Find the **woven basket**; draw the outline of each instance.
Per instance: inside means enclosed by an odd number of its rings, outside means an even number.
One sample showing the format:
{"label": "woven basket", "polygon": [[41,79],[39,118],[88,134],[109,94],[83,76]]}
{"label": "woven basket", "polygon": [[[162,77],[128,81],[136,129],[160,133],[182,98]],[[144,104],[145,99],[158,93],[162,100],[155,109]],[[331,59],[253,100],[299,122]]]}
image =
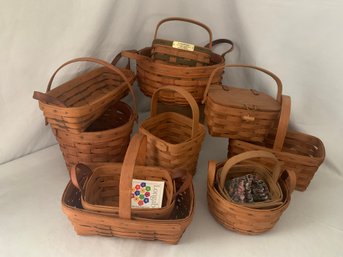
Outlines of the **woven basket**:
{"label": "woven basket", "polygon": [[[152,45],[151,56],[154,61],[173,65],[194,67],[195,66],[200,66],[209,65],[211,61],[212,37],[212,33],[209,27],[197,21],[189,19],[177,17],[172,17],[161,20],[156,28]],[[171,22],[172,21],[179,21],[194,24],[201,27],[207,31],[209,35],[209,46],[207,47],[195,46],[197,45],[182,42],[178,41],[172,41],[164,39],[157,38],[157,34],[159,29],[161,25],[167,22]]]}
{"label": "woven basket", "polygon": [[[109,107],[110,104],[119,100],[127,94],[128,89],[131,90],[130,85],[135,81],[135,74],[129,69],[118,68],[104,61],[92,58],[78,58],[69,61],[60,66],[53,74],[48,84],[46,93],[34,92],[33,98],[39,100],[39,107],[43,112],[47,122],[54,128],[65,131],[77,133],[82,132]],[[69,64],[86,61],[99,64],[103,67],[86,72],[67,82],[51,90],[52,83],[58,71]],[[116,56],[115,60],[121,58]]]}
{"label": "woven basket", "polygon": [[[236,139],[255,142],[262,142],[268,134],[278,117],[280,111],[281,103],[282,84],[279,78],[272,73],[264,69],[258,67],[245,65],[226,65],[213,70],[204,94],[203,104],[206,102],[205,109],[205,118],[208,126],[209,132],[212,136],[226,137]],[[216,85],[211,87],[212,79],[218,71],[222,72],[225,67],[236,68],[246,68],[258,70],[268,75],[274,79],[277,85],[277,95],[275,99],[268,95],[254,90]]]}
{"label": "woven basket", "polygon": [[[268,152],[262,151],[249,151],[233,157],[229,159],[221,169],[218,168],[216,181],[218,182],[217,189],[225,199],[234,203],[225,187],[225,182],[229,179],[242,176],[249,174],[252,174],[257,176],[265,182],[268,187],[270,193],[271,199],[259,202],[247,203],[238,203],[251,208],[268,208],[275,207],[279,206],[283,204],[282,199],[282,190],[278,184],[278,180],[281,172],[282,163],[278,161],[274,155]],[[271,160],[274,164],[271,170],[264,165],[258,160],[255,158],[267,158]]]}
{"label": "woven basket", "polygon": [[123,102],[118,102],[113,104],[96,120],[87,128],[85,132],[77,133],[68,132],[60,129],[52,128],[52,130],[58,142],[66,163],[68,170],[70,170],[72,166],[80,162],[86,163],[103,162],[121,162],[125,156],[126,150],[130,140],[130,136],[136,117],[136,113],[130,106]]}
{"label": "woven basket", "polygon": [[[183,170],[194,175],[196,171],[197,162],[202,142],[205,135],[205,127],[199,123],[199,112],[198,107],[193,97],[188,92],[181,88],[173,86],[169,86],[156,90],[152,98],[151,105],[151,117],[142,122],[139,131],[143,134],[147,136],[147,165],[160,166],[172,170]],[[174,112],[166,112],[157,114],[157,104],[159,97],[159,93],[162,91],[173,91],[178,93],[184,97],[188,102],[192,109],[193,119],[184,116]]]}
{"label": "woven basket", "polygon": [[[191,93],[197,102],[201,103],[208,80],[213,70],[222,66],[225,62],[224,56],[233,49],[233,44],[230,40],[223,39],[216,41],[216,44],[226,43],[230,45],[230,49],[221,55],[212,53],[210,66],[190,67],[171,65],[166,64],[154,61],[151,57],[152,47],[142,49],[138,51],[135,50],[122,52],[122,55],[137,60],[137,75],[139,88],[146,96],[151,97],[156,90],[168,85],[180,87]],[[162,93],[160,97],[160,101],[166,103],[180,105],[188,105],[187,101],[178,94]],[[221,82],[223,72],[217,72],[212,80],[213,85]],[[212,45],[215,45],[213,41]]]}
{"label": "woven basket", "polygon": [[179,175],[172,178],[169,171],[160,167],[142,166],[145,160],[137,160],[143,163],[136,163],[137,156],[146,150],[146,138],[142,135],[136,134],[133,138],[128,149],[123,163],[105,163],[89,165],[79,164],[73,166],[71,170],[71,179],[73,183],[81,192],[81,202],[84,209],[108,213],[115,215],[119,214],[119,191],[128,186],[121,181],[128,175],[130,179],[130,193],[132,188],[131,183],[133,178],[142,180],[157,181],[164,181],[164,192],[161,208],[132,208],[132,216],[154,219],[168,219],[174,207],[176,196],[184,190],[188,188],[191,183],[192,176],[188,175],[188,179],[184,179],[184,184],[177,193],[175,189],[174,181]]}
{"label": "woven basket", "polygon": [[[295,171],[297,179],[296,184],[296,190],[305,191],[319,167],[325,159],[325,148],[322,142],[319,138],[299,132],[293,131],[287,131],[290,114],[290,106],[291,102],[289,96],[282,96],[282,108],[277,130],[273,130],[268,136],[263,144],[253,144],[239,140],[229,140],[228,156],[232,156],[246,151],[257,150],[264,150],[273,153],[279,160],[283,161],[286,169],[291,169]],[[269,163],[266,159],[265,163]]]}
{"label": "woven basket", "polygon": [[[119,195],[119,216],[111,214],[87,210],[82,207],[81,198],[81,192],[69,182],[64,192],[62,198],[62,209],[72,223],[77,234],[82,235],[90,235],[113,236],[127,238],[150,240],[159,240],[168,243],[175,244],[179,241],[192,219],[194,208],[194,194],[192,182],[186,191],[177,195],[174,208],[169,219],[151,219],[135,217],[132,216],[132,211],[130,207],[131,201],[131,183],[127,184],[126,190],[120,190]],[[180,190],[180,181],[176,180],[176,189]],[[126,178],[127,172],[123,172]],[[128,179],[122,182],[128,182]]]}
{"label": "woven basket", "polygon": [[259,234],[267,231],[273,228],[290,203],[291,195],[295,185],[295,176],[293,172],[289,171],[285,171],[280,178],[278,182],[281,188],[283,197],[282,204],[276,207],[261,209],[251,208],[229,201],[222,196],[218,190],[218,184],[215,179],[217,175],[218,169],[224,164],[219,164],[217,165],[215,161],[210,161],[208,168],[208,180],[207,189],[208,207],[210,212],[216,220],[219,223],[227,229],[245,234]]}

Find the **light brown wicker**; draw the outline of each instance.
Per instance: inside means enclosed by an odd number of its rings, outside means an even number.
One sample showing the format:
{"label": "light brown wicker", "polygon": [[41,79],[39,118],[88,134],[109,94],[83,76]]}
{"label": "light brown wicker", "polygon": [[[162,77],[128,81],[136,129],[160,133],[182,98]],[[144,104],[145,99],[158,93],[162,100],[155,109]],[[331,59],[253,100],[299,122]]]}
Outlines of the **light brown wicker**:
{"label": "light brown wicker", "polygon": [[[238,140],[229,140],[228,152],[228,156],[232,156],[246,151],[255,150],[263,150],[271,152],[280,160],[284,162],[285,168],[294,170],[297,178],[296,189],[302,191],[306,190],[319,167],[325,159],[325,148],[323,142],[318,138],[310,135],[295,131],[288,131],[288,125],[290,114],[291,101],[289,96],[282,96],[282,108],[277,130],[271,131],[263,144],[254,144]],[[268,163],[268,160],[263,160],[267,163]]]}
{"label": "light brown wicker", "polygon": [[[126,95],[128,90],[131,90],[131,85],[135,79],[134,73],[128,69],[118,68],[104,61],[93,58],[76,58],[65,63],[58,68],[53,74],[48,84],[46,93],[34,92],[33,98],[39,100],[39,107],[43,112],[47,122],[54,128],[76,133],[82,132],[110,106],[114,102],[119,101],[122,97]],[[86,72],[67,82],[51,90],[52,83],[56,75],[63,67],[76,62],[90,62],[102,65],[103,67]],[[116,56],[115,60],[120,59]]]}
{"label": "light brown wicker", "polygon": [[[166,86],[155,91],[151,103],[151,117],[141,123],[139,130],[141,133],[147,136],[147,165],[160,166],[172,170],[183,170],[194,175],[196,171],[197,162],[202,142],[205,135],[205,127],[199,123],[199,112],[198,107],[193,97],[188,92],[181,88],[173,86]],[[174,112],[157,113],[157,103],[159,99],[159,93],[162,91],[170,91],[174,94],[176,92],[186,99],[192,109],[193,118],[192,119]]]}
{"label": "light brown wicker", "polygon": [[[280,111],[281,103],[282,84],[280,79],[275,75],[269,71],[258,67],[247,65],[227,65],[217,68],[213,71],[209,79],[208,84],[204,93],[203,103],[206,102],[205,109],[205,118],[208,126],[209,132],[212,136],[226,137],[236,139],[240,139],[246,141],[259,142],[263,141],[271,129],[278,117]],[[222,72],[225,67],[234,68],[241,68],[258,70],[268,75],[274,79],[277,85],[277,95],[275,100],[270,96],[252,89],[238,88],[227,86],[211,86],[213,83],[212,79],[218,71]]]}
{"label": "light brown wicker", "polygon": [[208,179],[207,190],[208,206],[209,210],[218,223],[222,225],[227,229],[245,234],[260,234],[273,228],[283,213],[289,205],[291,198],[291,192],[293,191],[295,184],[295,174],[291,171],[284,171],[278,182],[281,188],[283,197],[281,206],[261,209],[252,208],[229,201],[220,194],[218,190],[218,183],[215,178],[218,171],[223,165],[223,163],[216,164],[216,161],[210,161],[208,168]]}
{"label": "light brown wicker", "polygon": [[[92,235],[111,236],[149,240],[159,240],[168,243],[175,244],[179,241],[192,219],[194,208],[194,194],[192,182],[187,190],[177,196],[174,208],[169,219],[151,219],[135,217],[131,216],[131,188],[129,172],[122,172],[122,178],[120,183],[119,200],[119,216],[83,209],[81,202],[81,192],[71,183],[68,184],[62,196],[62,209],[72,223],[77,234],[82,235]],[[134,164],[132,163],[129,165],[123,165],[122,170],[132,169]],[[140,145],[136,142],[129,145],[137,150]],[[180,189],[179,180],[176,184],[176,190]],[[131,155],[126,156],[131,159]]]}

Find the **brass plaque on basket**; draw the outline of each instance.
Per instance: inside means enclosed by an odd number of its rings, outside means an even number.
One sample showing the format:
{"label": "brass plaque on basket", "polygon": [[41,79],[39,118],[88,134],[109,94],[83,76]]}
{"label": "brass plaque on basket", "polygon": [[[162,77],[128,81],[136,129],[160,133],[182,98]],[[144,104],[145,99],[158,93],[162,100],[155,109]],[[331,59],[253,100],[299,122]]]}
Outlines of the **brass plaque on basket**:
{"label": "brass plaque on basket", "polygon": [[189,51],[194,51],[194,47],[196,47],[192,44],[186,43],[178,41],[173,41],[172,47],[175,48],[184,50]]}

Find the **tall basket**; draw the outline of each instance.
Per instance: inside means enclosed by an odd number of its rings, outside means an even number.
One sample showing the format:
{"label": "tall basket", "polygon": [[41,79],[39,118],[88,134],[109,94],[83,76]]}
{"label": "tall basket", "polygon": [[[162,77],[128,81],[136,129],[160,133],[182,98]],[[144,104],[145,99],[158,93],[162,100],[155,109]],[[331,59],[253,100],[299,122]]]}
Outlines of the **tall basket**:
{"label": "tall basket", "polygon": [[[79,133],[85,131],[90,124],[100,116],[113,102],[117,102],[126,95],[135,79],[134,73],[128,69],[118,68],[104,61],[93,58],[76,58],[65,63],[58,68],[53,74],[47,86],[46,93],[34,92],[33,98],[39,100],[39,107],[43,112],[47,122],[51,125],[52,128],[75,133]],[[67,82],[53,89],[50,88],[56,75],[63,67],[78,62],[89,62],[99,64],[103,66],[86,72]],[[118,55],[115,60],[119,59],[121,55]]]}
{"label": "tall basket", "polygon": [[[181,88],[173,86],[166,86],[155,91],[151,103],[151,113],[150,118],[142,122],[139,131],[143,134],[147,136],[147,164],[159,166],[174,170],[179,169],[194,175],[196,171],[196,168],[201,145],[205,135],[205,127],[199,123],[199,112],[198,107],[193,97],[188,92]],[[173,112],[157,113],[157,105],[159,98],[159,92],[166,91],[176,92],[186,99],[192,109],[192,119],[180,114]]]}

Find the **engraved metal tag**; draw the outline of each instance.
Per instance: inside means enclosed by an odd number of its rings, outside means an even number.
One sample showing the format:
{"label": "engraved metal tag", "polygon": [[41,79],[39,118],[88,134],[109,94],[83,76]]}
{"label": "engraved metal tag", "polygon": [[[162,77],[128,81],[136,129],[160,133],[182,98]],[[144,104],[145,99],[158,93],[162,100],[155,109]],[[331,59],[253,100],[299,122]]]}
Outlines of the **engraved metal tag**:
{"label": "engraved metal tag", "polygon": [[194,51],[194,45],[192,44],[190,44],[178,41],[173,41],[172,47],[175,48],[184,50],[189,51]]}

